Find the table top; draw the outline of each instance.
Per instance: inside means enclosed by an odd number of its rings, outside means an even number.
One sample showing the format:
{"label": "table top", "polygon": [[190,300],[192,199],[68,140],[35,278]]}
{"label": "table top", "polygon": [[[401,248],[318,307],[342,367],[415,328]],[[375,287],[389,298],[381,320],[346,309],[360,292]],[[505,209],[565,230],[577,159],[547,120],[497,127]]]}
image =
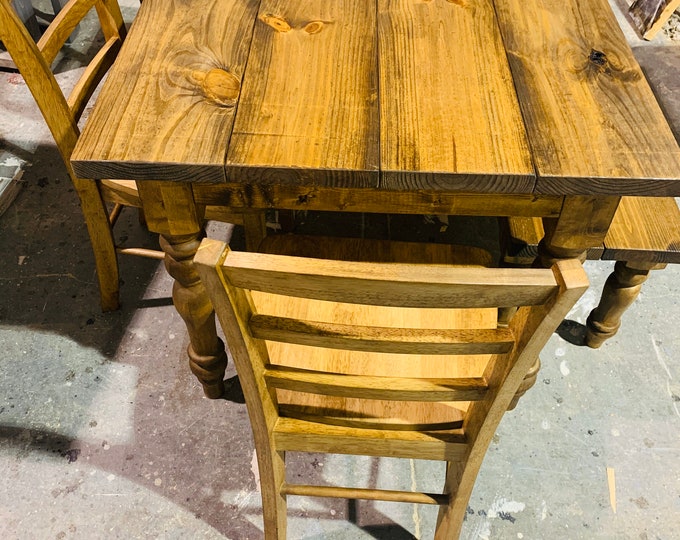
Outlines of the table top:
{"label": "table top", "polygon": [[229,0],[145,0],[86,124],[71,160],[80,177],[263,184],[284,183],[323,186],[455,192],[572,195],[680,195],[680,150],[606,0]]}

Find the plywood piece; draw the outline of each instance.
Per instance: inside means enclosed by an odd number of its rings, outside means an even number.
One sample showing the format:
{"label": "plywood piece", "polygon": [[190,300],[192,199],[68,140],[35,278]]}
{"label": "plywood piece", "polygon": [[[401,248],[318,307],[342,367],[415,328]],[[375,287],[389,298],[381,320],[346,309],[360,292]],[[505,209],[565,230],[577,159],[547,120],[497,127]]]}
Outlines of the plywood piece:
{"label": "plywood piece", "polygon": [[678,182],[669,181],[680,177],[680,150],[648,84],[644,77],[606,0],[591,0],[585,6],[578,0],[494,0],[538,173],[537,191],[542,193],[632,195],[678,195]]}
{"label": "plywood piece", "polygon": [[270,175],[278,183],[367,186],[378,187],[378,100],[375,25],[375,2],[371,0],[299,0],[295,1],[263,0],[257,18],[251,51],[226,165],[228,176],[236,180],[255,180],[266,183]]}
{"label": "plywood piece", "polygon": [[[84,177],[125,178],[138,180],[168,178],[179,181],[199,180],[224,181],[224,160],[234,119],[235,107],[247,58],[258,0],[196,0],[189,3],[144,0],[119,57],[119,61],[112,69],[72,157],[75,172]],[[151,31],[156,37],[153,41],[145,38]]]}
{"label": "plywood piece", "polygon": [[490,0],[378,0],[382,185],[391,189],[439,188],[491,192],[532,192],[534,177],[526,136],[493,6]]}

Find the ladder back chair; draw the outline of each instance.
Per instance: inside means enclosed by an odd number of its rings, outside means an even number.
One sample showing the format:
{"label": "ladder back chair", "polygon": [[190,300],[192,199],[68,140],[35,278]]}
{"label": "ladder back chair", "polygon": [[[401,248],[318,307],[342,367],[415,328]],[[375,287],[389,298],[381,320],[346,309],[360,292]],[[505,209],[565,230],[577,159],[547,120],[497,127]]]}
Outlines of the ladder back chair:
{"label": "ladder back chair", "polygon": [[[545,343],[589,284],[578,260],[559,261],[550,269],[500,269],[433,264],[351,262],[261,253],[234,252],[221,242],[204,239],[194,261],[210,295],[226,337],[244,393],[255,440],[260,474],[266,539],[286,538],[286,495],[297,495],[395,501],[441,505],[435,537],[450,540],[459,534],[475,479],[494,431]],[[313,452],[439,460],[447,462],[443,493],[438,494],[288,483],[285,471],[286,451]],[[498,307],[520,306],[505,328],[497,325]]]}
{"label": "ladder back chair", "polygon": [[[128,206],[141,208],[142,204],[135,180],[93,180],[77,178],[71,166],[70,158],[79,136],[78,122],[95,90],[114,61],[126,34],[125,26],[117,0],[71,0],[60,10],[37,43],[33,39],[12,7],[11,0],[0,0],[0,39],[17,67],[34,98],[54,139],[68,173],[78,194],[93,250],[100,290],[101,307],[105,312],[119,308],[119,272],[117,252],[160,259],[164,257],[163,251],[138,248],[120,248],[115,245],[112,229],[123,207]],[[104,43],[84,70],[80,78],[68,95],[62,91],[52,71],[52,65],[76,27],[94,7],[104,38]],[[206,218],[242,224],[243,218],[216,207],[207,207]]]}
{"label": "ladder back chair", "polygon": [[[134,206],[141,206],[135,182],[131,181],[106,181],[96,182],[76,177],[70,165],[70,157],[79,136],[78,121],[95,89],[115,59],[125,36],[125,27],[117,0],[70,0],[56,16],[38,42],[34,41],[11,6],[10,0],[0,0],[0,38],[31,92],[51,132],[69,175],[78,194],[93,250],[100,289],[101,303],[104,312],[119,308],[119,285],[118,264],[112,228],[123,204]],[[104,37],[104,44],[89,64],[68,96],[61,89],[52,71],[52,64],[75,28],[94,6],[96,10]],[[107,201],[116,203],[110,215],[106,205]]]}

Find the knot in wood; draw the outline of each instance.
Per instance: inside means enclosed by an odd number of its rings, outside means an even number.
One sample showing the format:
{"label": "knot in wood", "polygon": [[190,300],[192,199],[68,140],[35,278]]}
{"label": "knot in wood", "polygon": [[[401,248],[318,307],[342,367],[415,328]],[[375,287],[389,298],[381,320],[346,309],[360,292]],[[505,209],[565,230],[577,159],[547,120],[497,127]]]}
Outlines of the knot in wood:
{"label": "knot in wood", "polygon": [[319,32],[323,29],[324,25],[324,21],[312,21],[305,25],[304,30],[306,32],[309,34],[315,34]]}
{"label": "knot in wood", "polygon": [[264,14],[259,17],[262,22],[263,22],[274,29],[279,32],[290,32],[291,28],[290,24],[282,17],[270,14]]}
{"label": "knot in wood", "polygon": [[606,54],[604,52],[592,49],[589,55],[589,61],[594,64],[600,67],[603,67],[607,65],[608,61]]}
{"label": "knot in wood", "polygon": [[206,98],[220,105],[228,107],[234,107],[240,91],[240,81],[235,75],[223,69],[213,68],[205,74],[198,72],[193,75],[200,83],[201,88]]}

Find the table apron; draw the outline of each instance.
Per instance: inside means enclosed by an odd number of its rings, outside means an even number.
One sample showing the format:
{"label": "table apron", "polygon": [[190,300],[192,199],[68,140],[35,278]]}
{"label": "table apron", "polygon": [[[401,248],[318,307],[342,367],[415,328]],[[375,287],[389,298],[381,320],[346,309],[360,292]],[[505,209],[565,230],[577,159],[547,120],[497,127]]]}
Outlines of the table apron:
{"label": "table apron", "polygon": [[249,185],[228,183],[222,184],[203,184],[193,183],[194,201],[200,205],[212,205],[240,209],[272,209],[411,214],[437,214],[481,216],[516,216],[559,217],[564,203],[564,196],[522,194],[494,194],[448,193],[431,190],[403,191],[369,188],[365,189],[334,187],[282,185]]}

